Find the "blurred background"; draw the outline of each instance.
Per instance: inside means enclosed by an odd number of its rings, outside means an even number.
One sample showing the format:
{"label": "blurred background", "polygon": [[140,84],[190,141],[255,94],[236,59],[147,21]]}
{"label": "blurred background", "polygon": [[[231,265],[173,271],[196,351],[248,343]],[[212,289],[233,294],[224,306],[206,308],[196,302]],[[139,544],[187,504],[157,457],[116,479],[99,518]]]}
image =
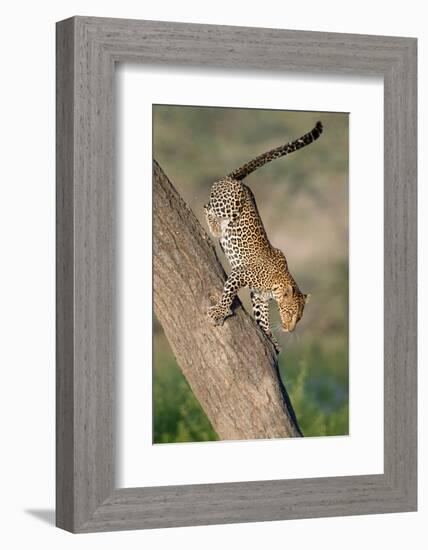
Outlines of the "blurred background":
{"label": "blurred background", "polygon": [[[348,114],[229,108],[153,105],[153,155],[205,228],[203,205],[208,201],[212,183],[259,154],[279,145],[295,139],[312,129],[318,119],[324,123],[324,133],[318,141],[290,155],[266,165],[246,178],[245,183],[251,187],[271,243],[285,252],[290,270],[302,292],[311,294],[311,298],[295,331],[289,335],[281,332],[276,334],[282,349],[279,359],[281,376],[289,393],[304,436],[348,435]],[[217,436],[179,369],[161,326],[155,318],[154,327],[153,405],[154,417],[154,443],[217,440]],[[251,312],[248,289],[240,291],[240,297],[247,311]],[[217,252],[227,273],[231,269],[216,242]],[[276,304],[271,302],[271,317],[273,324],[279,321]]]}

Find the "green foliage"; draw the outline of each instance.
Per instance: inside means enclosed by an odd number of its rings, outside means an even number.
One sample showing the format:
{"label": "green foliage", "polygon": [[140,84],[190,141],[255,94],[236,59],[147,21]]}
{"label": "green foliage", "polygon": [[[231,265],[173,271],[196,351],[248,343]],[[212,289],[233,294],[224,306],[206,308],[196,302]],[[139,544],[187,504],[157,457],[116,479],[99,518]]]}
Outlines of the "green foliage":
{"label": "green foliage", "polygon": [[[321,347],[316,344],[307,344],[297,352],[293,349],[290,353],[285,352],[280,355],[280,368],[281,376],[288,390],[301,430],[306,437],[314,436],[341,435],[348,434],[348,381],[347,372],[340,366],[348,360],[340,353],[336,355],[327,352]],[[295,358],[298,352],[301,359]]]}
{"label": "green foliage", "polygon": [[[288,391],[302,431],[306,437],[348,434],[348,371],[342,367],[347,361],[345,350],[329,351],[315,343],[305,343],[301,345],[293,343],[280,354],[280,373]],[[214,441],[218,438],[181,372],[163,334],[156,331],[155,338],[154,404],[154,443],[162,443],[200,441]]]}
{"label": "green foliage", "polygon": [[[205,226],[202,204],[207,202],[212,183],[260,153],[299,136],[311,129],[317,120],[322,120],[325,129],[323,136],[315,143],[290,156],[271,163],[248,177],[246,182],[254,192],[262,219],[272,244],[285,252],[290,270],[302,291],[311,293],[311,299],[295,332],[290,335],[276,334],[284,351],[280,355],[280,372],[290,396],[300,425],[305,436],[343,435],[348,433],[348,115],[341,113],[324,113],[202,107],[154,106],[153,113],[154,135],[154,155],[201,222]],[[203,441],[218,439],[178,367],[160,326],[156,324],[154,364],[154,442]],[[279,324],[277,309],[272,306],[271,315],[273,323]],[[239,295],[249,312],[248,294],[244,291]],[[228,265],[218,248],[219,257],[228,271]]]}

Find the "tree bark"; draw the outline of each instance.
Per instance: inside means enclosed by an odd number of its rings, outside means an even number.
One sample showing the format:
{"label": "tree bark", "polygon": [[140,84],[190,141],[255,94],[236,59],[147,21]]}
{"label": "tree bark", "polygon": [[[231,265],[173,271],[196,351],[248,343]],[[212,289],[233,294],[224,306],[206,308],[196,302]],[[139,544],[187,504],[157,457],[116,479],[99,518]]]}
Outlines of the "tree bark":
{"label": "tree bark", "polygon": [[280,380],[276,353],[272,344],[237,300],[234,310],[234,315],[226,319],[223,326],[212,326],[206,313],[209,306],[220,298],[225,280],[225,274],[209,236],[171,183],[158,164],[154,161],[154,306],[156,315],[163,328],[180,367],[184,375],[220,439],[226,440],[297,437],[302,436],[292,406],[285,388]]}

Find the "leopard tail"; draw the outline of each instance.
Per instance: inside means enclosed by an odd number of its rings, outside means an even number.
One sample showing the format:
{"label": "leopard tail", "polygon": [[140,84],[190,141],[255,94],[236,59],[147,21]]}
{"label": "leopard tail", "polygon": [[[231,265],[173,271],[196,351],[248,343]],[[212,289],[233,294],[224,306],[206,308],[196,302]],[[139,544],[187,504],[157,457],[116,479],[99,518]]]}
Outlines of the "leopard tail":
{"label": "leopard tail", "polygon": [[238,180],[242,180],[251,173],[265,164],[295,151],[310,144],[319,138],[323,131],[323,125],[319,120],[313,129],[309,132],[292,142],[287,143],[262,154],[258,156],[229,174],[228,177]]}

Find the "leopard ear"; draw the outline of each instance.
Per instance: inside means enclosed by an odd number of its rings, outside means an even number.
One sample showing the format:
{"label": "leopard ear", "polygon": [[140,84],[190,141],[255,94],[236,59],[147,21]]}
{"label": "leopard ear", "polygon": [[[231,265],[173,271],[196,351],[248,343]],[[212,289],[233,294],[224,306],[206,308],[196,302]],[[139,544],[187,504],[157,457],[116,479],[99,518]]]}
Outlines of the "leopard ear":
{"label": "leopard ear", "polygon": [[289,298],[293,297],[294,293],[294,289],[292,285],[291,284],[287,284],[285,288],[285,296],[289,297]]}
{"label": "leopard ear", "polygon": [[304,296],[305,304],[306,304],[310,301],[311,297],[311,294],[305,294]]}

